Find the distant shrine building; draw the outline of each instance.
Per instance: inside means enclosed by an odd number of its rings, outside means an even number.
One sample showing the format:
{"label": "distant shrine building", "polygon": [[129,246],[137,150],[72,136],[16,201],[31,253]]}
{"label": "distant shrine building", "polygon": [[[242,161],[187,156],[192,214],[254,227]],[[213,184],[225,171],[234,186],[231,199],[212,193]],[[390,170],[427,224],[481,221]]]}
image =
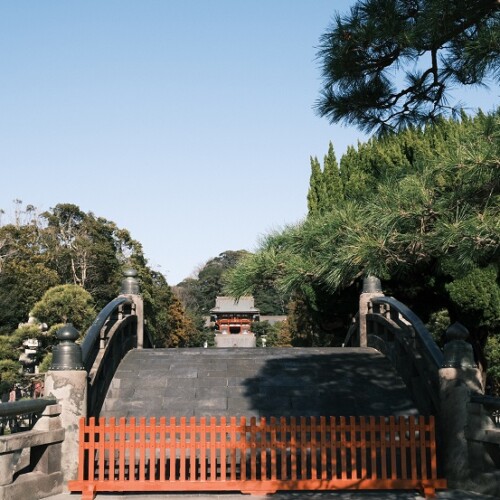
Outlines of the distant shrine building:
{"label": "distant shrine building", "polygon": [[215,329],[216,333],[215,342],[217,347],[255,347],[256,343],[255,335],[251,332],[252,323],[260,320],[260,310],[254,306],[254,298],[251,296],[244,296],[238,299],[232,297],[220,296],[216,298],[215,307],[210,310],[210,320]]}

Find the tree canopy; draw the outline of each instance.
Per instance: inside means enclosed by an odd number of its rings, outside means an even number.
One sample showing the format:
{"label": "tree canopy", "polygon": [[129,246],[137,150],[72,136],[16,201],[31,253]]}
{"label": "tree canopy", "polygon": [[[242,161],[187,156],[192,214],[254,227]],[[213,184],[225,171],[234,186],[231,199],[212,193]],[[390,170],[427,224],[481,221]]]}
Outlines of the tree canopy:
{"label": "tree canopy", "polygon": [[32,310],[32,314],[41,322],[50,325],[72,323],[82,333],[91,323],[96,314],[93,304],[93,299],[89,292],[77,285],[68,284],[66,285],[58,285],[46,291],[40,301],[35,304]]}
{"label": "tree canopy", "polygon": [[323,87],[316,106],[319,114],[328,118],[332,123],[341,121],[355,125],[364,131],[399,129],[410,124],[426,124],[447,113],[454,113],[461,107],[461,103],[451,104],[449,92],[454,86],[484,85],[489,80],[500,82],[500,3],[495,0],[358,0],[346,15],[337,14],[333,22],[321,38],[318,52],[323,78]]}
{"label": "tree canopy", "polygon": [[[188,278],[184,280],[175,287],[175,291],[186,309],[197,315],[208,315],[210,310],[215,306],[216,297],[225,293],[224,289],[226,273],[235,267],[241,259],[251,254],[245,250],[228,250],[209,260],[200,268],[195,278]],[[262,314],[283,314],[284,308],[284,299],[277,291],[271,282],[263,280],[255,285],[252,289],[256,305],[260,310]]]}
{"label": "tree canopy", "polygon": [[194,345],[202,345],[197,329],[173,293],[164,276],[149,267],[140,243],[132,238],[128,230],[119,228],[111,221],[96,216],[91,212],[85,213],[75,204],[61,203],[41,214],[31,204],[23,208],[21,200],[15,200],[15,219],[11,222],[0,226],[0,327],[1,341],[0,360],[10,361],[4,371],[14,366],[18,369],[19,350],[27,333],[32,337],[40,330],[39,325],[30,330],[18,328],[19,324],[27,320],[31,312],[41,322],[47,323],[51,330],[42,334],[44,351],[48,352],[55,341],[54,330],[58,324],[70,321],[83,334],[99,310],[119,294],[124,268],[133,267],[138,273],[147,321],[146,327],[159,347]]}
{"label": "tree canopy", "polygon": [[312,210],[306,220],[269,235],[255,255],[245,257],[229,276],[229,290],[236,296],[244,295],[258,282],[271,279],[283,293],[296,294],[307,303],[308,309],[324,316],[326,311],[343,310],[349,295],[365,275],[372,274],[382,278],[385,288],[426,318],[445,307],[450,318],[463,321],[483,347],[488,336],[498,328],[500,316],[499,285],[500,235],[500,111],[490,115],[479,114],[474,118],[440,120],[433,126],[414,128],[372,139],[349,150],[340,160],[341,194],[337,181],[327,181],[328,169],[318,170],[318,164],[312,164],[312,181],[324,183],[316,207],[329,207],[334,192],[336,201],[330,209]]}

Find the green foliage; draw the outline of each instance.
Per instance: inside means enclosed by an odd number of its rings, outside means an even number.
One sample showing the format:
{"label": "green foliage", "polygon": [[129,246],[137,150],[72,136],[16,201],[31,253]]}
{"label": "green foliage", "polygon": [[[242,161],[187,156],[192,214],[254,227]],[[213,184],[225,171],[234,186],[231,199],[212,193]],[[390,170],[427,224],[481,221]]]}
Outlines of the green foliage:
{"label": "green foliage", "polygon": [[285,323],[281,322],[272,324],[267,321],[261,321],[252,323],[252,331],[256,336],[256,343],[257,347],[263,347],[265,338],[265,347],[287,347],[291,346],[291,339]]}
{"label": "green foliage", "polygon": [[308,210],[309,214],[315,214],[320,213],[321,209],[320,207],[321,201],[324,197],[323,188],[323,180],[321,168],[320,164],[317,158],[312,158],[312,156],[310,160],[311,166],[311,172],[308,195],[307,194]]}
{"label": "green foliage", "polygon": [[339,200],[343,199],[344,195],[344,191],[340,174],[339,168],[332,143],[330,141],[328,153],[324,156],[323,171],[317,158],[311,158],[311,172],[309,189],[307,197],[308,203],[308,215],[317,215],[326,213],[336,207]]}
{"label": "green foliage", "polygon": [[42,214],[48,225],[44,232],[44,240],[49,250],[50,264],[55,270],[63,283],[71,283],[81,286],[90,292],[99,306],[103,306],[115,296],[121,277],[121,269],[128,258],[132,255],[137,259],[142,260],[142,247],[130,237],[128,231],[117,228],[114,223],[90,213],[84,213],[78,206],[71,204],[58,204],[50,211]]}
{"label": "green foliage", "polygon": [[[76,205],[65,203],[59,204],[40,215],[29,205],[23,212],[20,200],[16,200],[16,223],[0,227],[0,332],[7,334],[0,345],[0,359],[11,360],[20,369],[18,358],[25,338],[36,338],[42,341],[39,356],[45,370],[50,366],[50,358],[47,354],[55,340],[55,332],[67,321],[71,322],[83,335],[98,311],[119,294],[123,268],[133,267],[137,270],[144,303],[147,330],[157,341],[157,345],[172,346],[202,345],[204,333],[185,311],[175,298],[164,276],[148,268],[140,243],[132,239],[128,231],[117,227],[113,222],[83,211]],[[18,324],[27,319],[30,312],[50,327],[48,332],[41,332],[37,326],[16,328]]]}
{"label": "green foliage", "polygon": [[50,368],[52,364],[52,360],[53,356],[52,352],[45,354],[39,366],[39,373],[46,373]]}
{"label": "green foliage", "polygon": [[175,296],[172,296],[168,309],[165,316],[166,328],[167,335],[163,338],[160,337],[160,342],[156,345],[163,347],[191,347],[199,344],[198,332],[193,321],[186,315],[181,303]]}
{"label": "green foliage", "polygon": [[10,332],[21,322],[26,319],[32,306],[43,294],[47,289],[59,283],[59,279],[56,272],[48,267],[48,261],[46,252],[42,243],[41,230],[37,225],[33,224],[28,226],[19,226],[9,225],[0,227],[0,252],[4,252],[0,257],[0,331]]}
{"label": "green foliage", "polygon": [[455,307],[463,317],[463,321],[472,325],[479,326],[487,326],[492,329],[500,326],[500,289],[497,265],[490,265],[485,268],[475,268],[470,272],[463,276],[446,285],[446,289]]}
{"label": "green foliage", "polygon": [[266,347],[292,347],[292,340],[290,332],[288,326],[287,322],[281,322],[273,325],[266,337]]}
{"label": "green foliage", "polygon": [[[225,294],[224,288],[227,274],[241,261],[252,254],[244,250],[228,251],[222,253],[217,257],[211,259],[199,270],[197,278],[187,278],[175,287],[175,291],[185,308],[192,314],[195,321],[199,322],[202,316],[206,316],[215,305],[216,297]],[[286,306],[286,299],[275,289],[273,281],[263,279],[254,285],[252,292],[256,305],[262,313],[267,315],[282,314]]]}
{"label": "green foliage", "polygon": [[489,78],[500,81],[500,15],[498,3],[487,0],[459,0],[452,2],[445,0],[422,0],[415,2],[396,0],[358,0],[347,15],[336,14],[335,20],[321,38],[318,56],[322,65],[323,87],[317,106],[318,113],[333,122],[343,121],[367,131],[376,130],[383,132],[393,129],[401,129],[412,123],[427,125],[446,113],[457,113],[457,107],[449,106],[448,90],[457,85],[480,85]]}
{"label": "green foliage", "polygon": [[11,360],[16,361],[19,357],[19,353],[18,349],[19,345],[16,343],[16,339],[11,336],[0,336],[0,360]]}
{"label": "green foliage", "polygon": [[[364,275],[376,275],[384,281],[386,289],[394,290],[398,298],[412,307],[427,320],[431,313],[447,308],[454,321],[475,314],[474,321],[467,321],[471,335],[483,344],[488,334],[494,333],[494,317],[498,318],[498,280],[496,276],[500,245],[500,112],[487,116],[481,113],[472,119],[464,115],[461,120],[443,120],[424,129],[411,129],[371,140],[347,151],[340,161],[340,171],[344,192],[330,211],[310,215],[305,221],[268,235],[255,255],[245,257],[229,275],[228,293],[237,297],[250,293],[254,285],[264,280],[272,281],[281,293],[296,294],[304,304],[300,317],[307,311],[312,323],[294,329],[294,321],[289,322],[294,341],[312,345],[328,341],[322,332],[326,311],[341,311],[349,301],[341,302],[348,291],[355,290]],[[346,315],[337,319],[348,326]]]}
{"label": "green foliage", "polygon": [[12,388],[15,384],[20,382],[22,378],[20,371],[20,366],[18,362],[8,359],[0,360],[0,381]]}
{"label": "green foliage", "polygon": [[492,335],[488,337],[486,344],[485,353],[488,365],[487,371],[489,386],[487,391],[498,397],[500,396],[500,335]]}
{"label": "green foliage", "polygon": [[449,311],[446,309],[441,309],[432,313],[431,312],[429,319],[426,324],[427,329],[431,334],[434,340],[438,345],[442,343],[443,336],[449,326],[450,326],[451,322]]}
{"label": "green foliage", "polygon": [[49,325],[49,326],[60,323],[72,323],[74,327],[82,333],[89,327],[96,313],[93,304],[92,296],[88,292],[78,285],[59,285],[48,290],[33,308],[32,313],[38,320]]}

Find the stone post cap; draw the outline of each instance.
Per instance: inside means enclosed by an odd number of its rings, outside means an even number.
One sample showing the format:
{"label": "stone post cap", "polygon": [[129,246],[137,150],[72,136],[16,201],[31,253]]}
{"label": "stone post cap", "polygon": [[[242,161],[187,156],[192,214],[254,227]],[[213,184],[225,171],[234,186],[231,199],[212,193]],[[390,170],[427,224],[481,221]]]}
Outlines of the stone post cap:
{"label": "stone post cap", "polygon": [[374,276],[368,276],[363,279],[363,282],[362,293],[382,293],[382,289],[380,279]]}
{"label": "stone post cap", "polygon": [[54,346],[53,351],[53,358],[50,370],[84,370],[81,346],[74,342],[79,338],[79,332],[70,322],[59,329],[56,333],[56,338],[60,341],[58,345]]}
{"label": "stone post cap", "polygon": [[448,342],[456,340],[460,340],[465,341],[469,336],[469,332],[467,328],[459,322],[456,322],[451,325],[447,329],[445,334],[446,342]]}
{"label": "stone post cap", "polygon": [[445,334],[446,342],[444,348],[442,368],[474,369],[477,368],[474,358],[473,350],[471,344],[465,341],[469,335],[469,331],[465,326],[458,322],[456,322],[447,329]]}
{"label": "stone post cap", "polygon": [[121,295],[139,295],[140,291],[139,285],[139,281],[137,278],[137,274],[138,274],[136,270],[132,268],[128,268],[123,271],[124,277],[121,283]]}
{"label": "stone post cap", "polygon": [[58,330],[55,335],[58,340],[62,342],[75,342],[79,338],[79,334],[78,330],[74,327],[72,323],[67,323]]}

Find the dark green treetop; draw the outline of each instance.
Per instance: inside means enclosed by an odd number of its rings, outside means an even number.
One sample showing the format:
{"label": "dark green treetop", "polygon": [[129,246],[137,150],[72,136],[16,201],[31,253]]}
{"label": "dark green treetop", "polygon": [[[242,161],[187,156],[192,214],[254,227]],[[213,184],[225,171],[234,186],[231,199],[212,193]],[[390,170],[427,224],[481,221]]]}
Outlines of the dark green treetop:
{"label": "dark green treetop", "polygon": [[318,55],[323,77],[323,86],[317,105],[318,113],[333,122],[341,121],[358,126],[361,130],[382,132],[392,129],[399,129],[410,124],[426,124],[444,114],[456,111],[462,106],[449,104],[449,90],[454,86],[483,85],[490,77],[493,81],[500,82],[500,3],[496,0],[358,0],[347,15],[337,14],[333,23],[321,37]]}

